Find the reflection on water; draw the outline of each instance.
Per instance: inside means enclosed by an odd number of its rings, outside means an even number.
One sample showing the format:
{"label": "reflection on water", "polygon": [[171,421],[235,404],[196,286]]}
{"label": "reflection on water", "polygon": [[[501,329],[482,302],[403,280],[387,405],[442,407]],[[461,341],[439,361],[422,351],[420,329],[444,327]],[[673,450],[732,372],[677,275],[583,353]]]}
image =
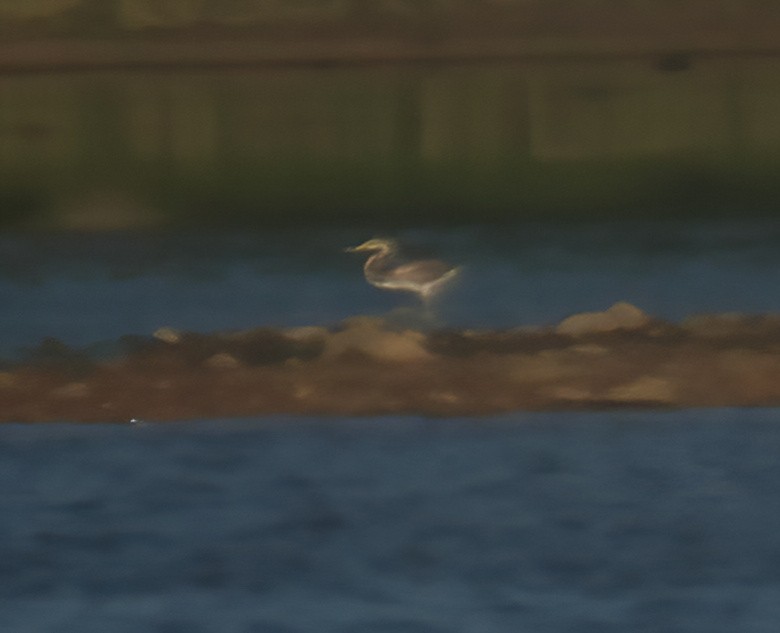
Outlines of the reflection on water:
{"label": "reflection on water", "polygon": [[345,219],[383,212],[418,217],[425,214],[453,218],[460,212],[525,216],[555,212],[568,214],[652,209],[690,211],[725,201],[749,208],[766,204],[779,193],[773,175],[780,149],[778,59],[705,60],[693,59],[690,67],[658,68],[646,60],[594,63],[391,66],[145,74],[132,72],[0,77],[0,181],[6,183],[0,192],[7,214],[56,209],[65,225],[125,224],[156,220],[147,209],[160,209],[178,219],[282,218],[289,210]]}

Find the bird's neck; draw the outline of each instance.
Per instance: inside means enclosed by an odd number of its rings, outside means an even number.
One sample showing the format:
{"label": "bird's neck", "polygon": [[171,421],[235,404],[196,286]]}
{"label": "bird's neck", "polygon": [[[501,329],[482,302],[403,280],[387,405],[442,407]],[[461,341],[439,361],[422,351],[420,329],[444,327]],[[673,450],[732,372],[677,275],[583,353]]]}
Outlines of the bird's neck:
{"label": "bird's neck", "polygon": [[390,247],[385,247],[370,256],[366,261],[364,265],[364,272],[367,278],[371,278],[386,271],[389,266],[389,260],[391,259],[393,252]]}

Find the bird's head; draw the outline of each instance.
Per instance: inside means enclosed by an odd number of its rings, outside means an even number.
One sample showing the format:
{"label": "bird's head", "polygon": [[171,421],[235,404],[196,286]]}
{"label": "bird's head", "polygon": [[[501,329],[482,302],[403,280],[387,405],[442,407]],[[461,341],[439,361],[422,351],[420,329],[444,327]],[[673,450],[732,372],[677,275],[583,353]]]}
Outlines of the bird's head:
{"label": "bird's head", "polygon": [[344,252],[374,252],[372,251],[389,252],[396,249],[396,245],[393,240],[384,238],[373,238],[357,246],[346,248]]}

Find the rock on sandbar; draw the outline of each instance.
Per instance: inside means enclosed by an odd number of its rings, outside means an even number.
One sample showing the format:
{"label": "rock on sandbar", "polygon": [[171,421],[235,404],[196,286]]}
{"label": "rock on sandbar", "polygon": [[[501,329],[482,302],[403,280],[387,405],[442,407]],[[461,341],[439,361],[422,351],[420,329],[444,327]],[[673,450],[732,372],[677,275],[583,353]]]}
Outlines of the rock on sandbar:
{"label": "rock on sandbar", "polygon": [[618,330],[638,330],[649,326],[653,321],[645,312],[629,303],[623,302],[617,302],[606,311],[598,312],[587,312],[573,315],[563,320],[555,329],[556,333],[576,337],[595,333],[612,332]]}

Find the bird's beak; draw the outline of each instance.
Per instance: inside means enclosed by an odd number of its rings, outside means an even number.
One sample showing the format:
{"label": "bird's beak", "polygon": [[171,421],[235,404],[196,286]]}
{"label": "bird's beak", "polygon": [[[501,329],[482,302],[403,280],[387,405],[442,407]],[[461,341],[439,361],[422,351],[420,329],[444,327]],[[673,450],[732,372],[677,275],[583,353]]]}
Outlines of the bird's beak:
{"label": "bird's beak", "polygon": [[357,252],[361,250],[362,250],[360,246],[355,246],[357,247],[348,247],[343,249],[343,251],[348,253]]}

